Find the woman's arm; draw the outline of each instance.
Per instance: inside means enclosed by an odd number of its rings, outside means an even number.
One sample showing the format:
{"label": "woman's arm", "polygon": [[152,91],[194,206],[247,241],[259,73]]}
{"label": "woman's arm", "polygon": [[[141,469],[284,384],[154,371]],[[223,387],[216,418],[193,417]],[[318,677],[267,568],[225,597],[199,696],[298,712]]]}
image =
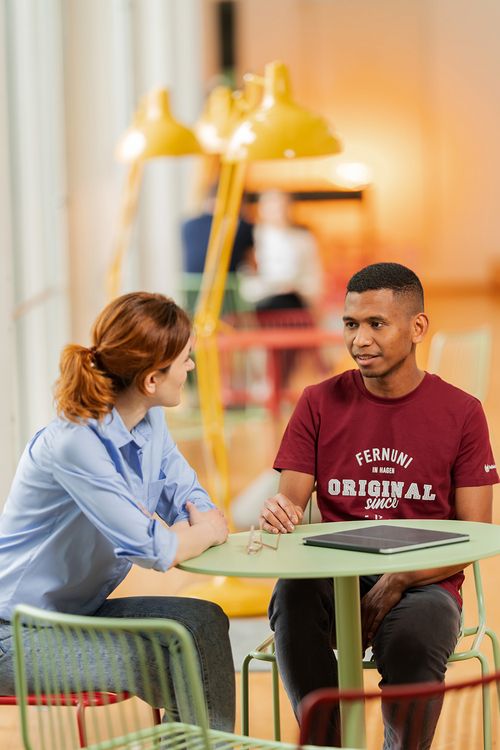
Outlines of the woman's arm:
{"label": "woman's arm", "polygon": [[115,557],[124,558],[143,567],[164,571],[171,567],[177,550],[177,537],[150,514],[133,495],[129,486],[119,471],[101,440],[92,430],[80,425],[74,425],[67,428],[54,443],[51,455],[50,471],[55,480],[96,528],[113,545]]}
{"label": "woman's arm", "polygon": [[222,512],[217,509],[201,511],[189,501],[186,505],[189,513],[189,524],[182,522],[174,527],[173,532],[178,538],[178,546],[173,565],[200,554],[211,546],[221,544],[226,541],[228,534],[228,527]]}
{"label": "woman's arm", "polygon": [[161,470],[165,478],[164,486],[155,511],[169,526],[177,525],[182,521],[190,522],[189,514],[185,503],[188,501],[196,505],[198,509],[206,511],[213,510],[215,506],[205,489],[200,485],[196,473],[177,447],[166,426],[162,413],[162,441]]}

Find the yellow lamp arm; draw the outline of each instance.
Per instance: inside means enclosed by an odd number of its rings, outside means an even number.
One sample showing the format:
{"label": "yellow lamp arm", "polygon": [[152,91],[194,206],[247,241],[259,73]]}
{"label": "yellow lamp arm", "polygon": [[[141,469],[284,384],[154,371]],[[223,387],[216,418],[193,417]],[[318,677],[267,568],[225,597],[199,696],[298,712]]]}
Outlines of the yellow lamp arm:
{"label": "yellow lamp arm", "polygon": [[195,315],[196,345],[199,396],[204,434],[204,442],[211,471],[209,481],[211,494],[230,520],[230,495],[228,457],[225,441],[219,358],[216,338],[217,326],[219,321],[230,258],[236,230],[243,189],[244,165],[223,163],[201,288],[200,298]]}
{"label": "yellow lamp arm", "polygon": [[142,178],[143,160],[137,160],[132,162],[128,171],[122,195],[120,216],[111,261],[109,265],[107,277],[107,288],[108,298],[112,299],[119,294],[121,287],[124,260],[134,219],[136,214],[140,186]]}
{"label": "yellow lamp arm", "polygon": [[195,316],[195,327],[198,335],[215,330],[219,319],[222,306],[225,284],[230,263],[231,253],[238,222],[239,213],[243,191],[244,177],[246,168],[244,164],[230,164],[223,162],[222,166],[213,219],[202,280],[199,300]]}

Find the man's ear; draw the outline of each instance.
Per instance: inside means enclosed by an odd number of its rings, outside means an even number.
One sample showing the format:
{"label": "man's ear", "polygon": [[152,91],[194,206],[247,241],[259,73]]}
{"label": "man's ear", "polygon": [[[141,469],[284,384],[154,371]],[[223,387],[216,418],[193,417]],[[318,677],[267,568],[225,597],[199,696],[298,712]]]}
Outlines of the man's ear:
{"label": "man's ear", "polygon": [[427,315],[423,312],[416,315],[413,319],[413,334],[412,338],[414,345],[422,342],[428,330],[429,325],[429,321]]}

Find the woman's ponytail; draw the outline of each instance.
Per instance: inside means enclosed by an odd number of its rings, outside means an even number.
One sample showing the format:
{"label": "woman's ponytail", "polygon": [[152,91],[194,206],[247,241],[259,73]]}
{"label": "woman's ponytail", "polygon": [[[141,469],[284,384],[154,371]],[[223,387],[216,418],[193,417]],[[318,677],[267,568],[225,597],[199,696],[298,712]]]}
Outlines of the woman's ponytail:
{"label": "woman's ponytail", "polygon": [[112,410],[115,395],[115,391],[112,380],[98,367],[98,358],[95,346],[90,349],[79,345],[70,344],[63,349],[60,359],[60,376],[55,385],[55,398],[58,414],[71,421],[77,422],[83,419],[93,418],[99,420]]}
{"label": "woman's ponytail", "polygon": [[107,305],[95,321],[92,333],[93,346],[89,348],[73,344],[65,347],[60,358],[60,377],[55,386],[55,398],[59,415],[76,422],[91,418],[99,420],[111,411],[118,394],[131,387],[135,387],[144,394],[144,381],[148,374],[154,370],[167,368],[184,349],[191,335],[191,324],[187,314],[165,295],[142,292],[133,292],[116,298]]}

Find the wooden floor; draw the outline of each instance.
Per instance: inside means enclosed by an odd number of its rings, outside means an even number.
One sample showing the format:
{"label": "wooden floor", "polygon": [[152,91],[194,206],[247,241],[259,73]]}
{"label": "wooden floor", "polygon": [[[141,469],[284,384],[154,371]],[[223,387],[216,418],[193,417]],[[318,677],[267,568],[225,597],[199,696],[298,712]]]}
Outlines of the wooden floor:
{"label": "wooden floor", "polygon": [[[494,338],[491,378],[485,407],[489,420],[495,454],[500,456],[500,355],[500,294],[480,295],[457,295],[441,293],[428,296],[427,307],[431,320],[431,334],[438,330],[463,330],[486,324],[491,326]],[[237,493],[262,471],[270,466],[286,417],[286,412],[279,424],[266,419],[242,421],[231,431],[230,446],[233,494]],[[135,567],[115,595],[182,594],[188,585],[201,578],[176,570],[160,574]],[[251,675],[251,732],[258,737],[272,738],[270,673],[258,672]],[[500,562],[499,557],[482,562],[482,567],[489,621],[492,627],[500,634],[500,599],[498,595],[498,573]],[[17,709],[1,707],[0,712],[0,749],[5,750],[19,750],[22,746],[17,727]],[[194,431],[188,440],[179,441],[179,445],[198,472],[202,481],[206,474],[202,445]],[[283,739],[295,741],[297,737],[297,727],[285,695],[282,691],[282,725]],[[468,662],[450,667],[453,680],[477,673],[477,668]],[[297,380],[311,381],[318,378],[309,360],[304,362]],[[500,511],[499,507],[500,489],[495,487],[494,520],[500,524]],[[420,361],[425,366],[426,345],[422,345]],[[376,676],[372,673],[366,676],[370,684],[376,685]],[[236,683],[239,691],[239,673]]]}

